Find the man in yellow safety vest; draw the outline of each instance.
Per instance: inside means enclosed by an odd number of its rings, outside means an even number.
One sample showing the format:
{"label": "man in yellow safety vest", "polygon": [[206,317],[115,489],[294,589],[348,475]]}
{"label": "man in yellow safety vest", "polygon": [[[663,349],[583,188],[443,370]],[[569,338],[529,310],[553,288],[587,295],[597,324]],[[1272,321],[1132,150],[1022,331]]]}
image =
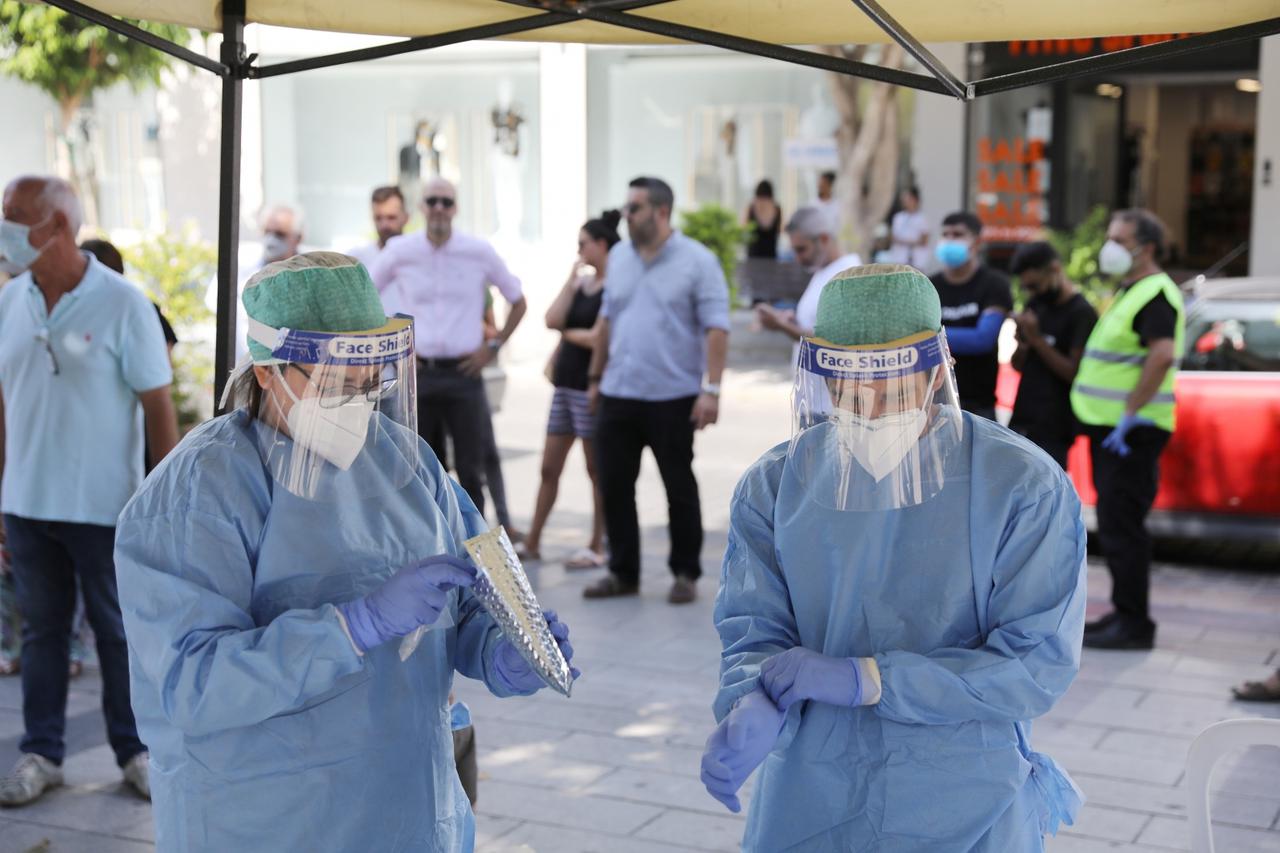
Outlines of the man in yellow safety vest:
{"label": "man in yellow safety vest", "polygon": [[1132,209],[1115,212],[1108,227],[1107,240],[1099,255],[1100,270],[1121,280],[1117,297],[1090,334],[1071,393],[1072,408],[1090,442],[1094,484],[1097,494],[1097,529],[1113,582],[1113,611],[1085,626],[1084,646],[1105,649],[1152,649],[1156,626],[1149,613],[1151,540],[1144,523],[1157,494],[1159,458],[1175,427],[1174,378],[1183,347],[1184,319],[1180,290],[1158,264],[1165,248],[1165,227],[1149,210]]}

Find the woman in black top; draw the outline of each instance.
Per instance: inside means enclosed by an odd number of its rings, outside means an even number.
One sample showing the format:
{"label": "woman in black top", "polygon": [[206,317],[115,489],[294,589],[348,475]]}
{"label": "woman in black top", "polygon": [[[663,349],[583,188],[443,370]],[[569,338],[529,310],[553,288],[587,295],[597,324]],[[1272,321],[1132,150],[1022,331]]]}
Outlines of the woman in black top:
{"label": "woman in black top", "polygon": [[594,494],[594,516],[590,543],[565,562],[566,569],[593,568],[605,565],[603,550],[603,516],[600,491],[597,485],[593,441],[594,418],[591,413],[588,395],[588,371],[595,341],[591,331],[601,307],[609,250],[620,240],[617,229],[622,215],[616,210],[610,210],[585,224],[579,234],[578,257],[562,290],[546,313],[546,326],[561,333],[561,340],[551,364],[551,380],[555,388],[552,402],[542,463],[541,480],[532,525],[523,543],[521,555],[524,560],[540,560],[540,536],[557,497],[559,480],[575,438],[581,439]]}
{"label": "woman in black top", "polygon": [[755,225],[748,244],[747,255],[751,258],[777,258],[777,245],[782,225],[782,210],[774,200],[773,186],[769,180],[761,180],[756,188],[754,197],[745,214],[745,223]]}

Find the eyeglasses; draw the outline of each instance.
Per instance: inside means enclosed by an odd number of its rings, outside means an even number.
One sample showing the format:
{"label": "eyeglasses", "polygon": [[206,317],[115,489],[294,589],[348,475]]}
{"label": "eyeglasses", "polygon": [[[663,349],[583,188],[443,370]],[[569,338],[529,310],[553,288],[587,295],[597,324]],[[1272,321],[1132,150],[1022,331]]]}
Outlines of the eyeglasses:
{"label": "eyeglasses", "polygon": [[439,207],[446,210],[453,208],[456,200],[450,197],[434,196],[424,197],[424,203],[428,208]]}
{"label": "eyeglasses", "polygon": [[[338,408],[355,401],[358,397],[374,404],[389,394],[399,384],[395,369],[389,366],[384,369],[381,377],[371,379],[355,387],[346,384],[336,393],[332,393],[330,389],[319,389],[318,393],[319,405],[323,408]],[[292,367],[311,381],[314,371],[310,372],[304,370],[295,363],[289,363],[286,367]]]}
{"label": "eyeglasses", "polygon": [[623,211],[628,215],[633,215],[643,209],[646,205],[645,203],[637,202],[631,202],[623,205]]}
{"label": "eyeglasses", "polygon": [[48,327],[43,327],[35,332],[34,338],[36,342],[42,344],[49,357],[52,375],[59,375],[60,369],[56,355],[52,347]]}

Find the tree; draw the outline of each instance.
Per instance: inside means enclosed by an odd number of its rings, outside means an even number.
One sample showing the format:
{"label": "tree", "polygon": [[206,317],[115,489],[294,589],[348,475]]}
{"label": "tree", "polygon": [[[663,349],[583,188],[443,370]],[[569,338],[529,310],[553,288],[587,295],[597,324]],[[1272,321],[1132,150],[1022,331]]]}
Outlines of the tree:
{"label": "tree", "polygon": [[[838,168],[835,189],[842,213],[842,244],[869,259],[874,229],[888,214],[895,202],[899,169],[898,86],[830,72],[828,78],[833,100],[842,120],[837,133]],[[897,44],[882,47],[878,65],[888,68],[902,68],[906,52]],[[831,55],[854,61],[867,62],[868,44],[826,48]]]}
{"label": "tree", "polygon": [[[164,53],[55,8],[9,0],[0,0],[0,71],[41,89],[58,103],[60,120],[57,139],[59,156],[58,172],[76,186],[85,209],[87,224],[98,227],[97,189],[87,112],[95,93],[125,81],[137,90],[146,84],[159,85],[162,73],[173,61]],[[184,46],[191,33],[182,26],[132,21],[130,23]]]}

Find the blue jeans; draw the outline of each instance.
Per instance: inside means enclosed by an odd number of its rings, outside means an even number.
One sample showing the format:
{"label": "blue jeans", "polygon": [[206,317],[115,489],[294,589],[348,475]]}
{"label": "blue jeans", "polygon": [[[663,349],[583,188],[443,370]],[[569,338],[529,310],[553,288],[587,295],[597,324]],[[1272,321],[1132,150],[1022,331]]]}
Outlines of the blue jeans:
{"label": "blue jeans", "polygon": [[65,755],[64,737],[69,679],[70,637],[76,606],[76,588],[78,579],[89,623],[95,636],[102,677],[103,707],[109,742],[121,766],[145,748],[138,737],[130,700],[127,646],[118,598],[113,558],[115,527],[34,520],[6,514],[4,521],[16,587],[17,601],[23,620],[21,661],[25,734],[19,748],[25,753],[36,753],[60,765]]}

